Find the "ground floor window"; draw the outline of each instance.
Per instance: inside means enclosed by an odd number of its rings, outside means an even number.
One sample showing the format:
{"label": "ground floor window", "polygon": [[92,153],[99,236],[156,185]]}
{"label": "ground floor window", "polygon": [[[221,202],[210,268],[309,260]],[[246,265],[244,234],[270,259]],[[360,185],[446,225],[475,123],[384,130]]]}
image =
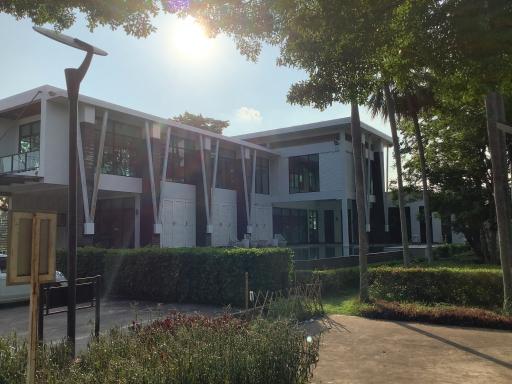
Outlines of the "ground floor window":
{"label": "ground floor window", "polygon": [[288,244],[299,244],[318,243],[318,211],[314,210],[298,209],[283,208],[273,207],[273,222],[274,234],[280,234],[287,240]]}

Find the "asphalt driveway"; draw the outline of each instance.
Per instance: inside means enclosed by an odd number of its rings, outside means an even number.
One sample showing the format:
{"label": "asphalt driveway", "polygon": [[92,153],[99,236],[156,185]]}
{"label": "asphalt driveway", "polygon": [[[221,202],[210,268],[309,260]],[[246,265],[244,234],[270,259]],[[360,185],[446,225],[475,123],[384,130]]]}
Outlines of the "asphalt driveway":
{"label": "asphalt driveway", "polygon": [[[124,327],[130,325],[133,321],[146,322],[166,314],[172,310],[190,313],[199,313],[209,315],[221,314],[226,310],[222,307],[186,304],[161,304],[150,302],[139,302],[124,300],[110,300],[101,303],[101,309],[100,332],[105,331],[114,327]],[[21,337],[27,336],[29,311],[28,303],[13,305],[0,305],[0,337],[14,332]],[[94,331],[94,324],[95,310],[91,308],[77,311],[76,324],[77,349],[83,349]],[[45,317],[44,324],[44,341],[59,341],[66,337],[67,321],[67,313],[63,313]]]}

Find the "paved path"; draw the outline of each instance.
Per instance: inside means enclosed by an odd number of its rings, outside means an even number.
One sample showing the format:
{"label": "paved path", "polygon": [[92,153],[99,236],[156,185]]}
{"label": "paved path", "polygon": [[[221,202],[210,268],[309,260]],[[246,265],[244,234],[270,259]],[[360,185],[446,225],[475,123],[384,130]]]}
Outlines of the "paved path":
{"label": "paved path", "polygon": [[[159,304],[151,302],[120,300],[111,300],[101,302],[100,332],[105,331],[114,327],[121,327],[129,325],[136,319],[140,322],[145,322],[167,314],[170,310],[175,310],[190,313],[200,313],[210,315],[221,314],[226,310],[217,306],[182,304]],[[14,305],[0,305],[0,337],[14,332],[21,337],[26,337],[28,329],[29,306],[25,303]],[[81,350],[85,348],[94,329],[94,320],[95,314],[94,309],[84,309],[77,311],[77,328],[76,332],[77,342],[77,349]],[[46,317],[44,321],[44,341],[59,341],[65,339],[67,328],[67,314],[63,313]]]}
{"label": "paved path", "polygon": [[351,316],[334,315],[322,324],[311,325],[317,329],[321,326],[330,325],[330,329],[323,334],[319,362],[314,372],[313,383],[319,384],[336,383],[392,384],[411,383],[444,383],[471,384],[478,383],[493,384],[512,384],[512,332],[479,329],[428,325],[423,324],[372,320]]}

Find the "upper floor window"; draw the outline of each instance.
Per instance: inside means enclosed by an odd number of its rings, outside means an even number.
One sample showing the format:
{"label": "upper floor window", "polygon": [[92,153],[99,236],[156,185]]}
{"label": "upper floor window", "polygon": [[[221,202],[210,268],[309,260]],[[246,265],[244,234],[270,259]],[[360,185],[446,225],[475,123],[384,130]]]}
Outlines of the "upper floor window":
{"label": "upper floor window", "polygon": [[169,151],[169,157],[167,171],[167,177],[169,181],[180,183],[187,183],[190,175],[186,171],[187,164],[191,159],[190,155],[194,153],[195,149],[195,144],[193,140],[188,139],[177,136],[171,136],[171,139]]}
{"label": "upper floor window", "polygon": [[[141,137],[141,131],[138,127],[114,121],[109,121],[107,126],[101,172],[107,174],[131,177],[137,177],[139,173],[138,153],[140,153]],[[101,131],[97,127],[96,133],[99,137]],[[99,127],[99,123],[95,126]]]}
{"label": "upper floor window", "polygon": [[258,157],[256,159],[255,183],[255,192],[259,194],[269,194],[269,159]]}
{"label": "upper floor window", "polygon": [[40,145],[40,121],[36,121],[31,123],[20,125],[19,130],[19,140],[18,147],[19,153],[25,153],[39,151]]}
{"label": "upper floor window", "polygon": [[309,155],[297,156],[289,158],[289,192],[292,193],[319,192],[319,154],[311,154]]}
{"label": "upper floor window", "polygon": [[229,189],[236,189],[236,183],[236,152],[233,150],[229,150],[220,147],[218,161],[217,178],[216,187],[220,188]]}

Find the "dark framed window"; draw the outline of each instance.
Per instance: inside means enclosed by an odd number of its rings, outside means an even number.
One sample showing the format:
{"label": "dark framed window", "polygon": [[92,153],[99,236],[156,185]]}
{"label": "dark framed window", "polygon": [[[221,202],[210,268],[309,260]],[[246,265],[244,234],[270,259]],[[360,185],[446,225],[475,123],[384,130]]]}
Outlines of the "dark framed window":
{"label": "dark framed window", "polygon": [[19,130],[19,134],[18,149],[19,153],[25,153],[39,151],[40,147],[40,121],[36,121],[31,123],[20,125]]}
{"label": "dark framed window", "polygon": [[220,188],[229,189],[236,189],[236,153],[234,150],[230,150],[222,148],[219,148],[219,153],[217,169],[217,174],[216,187]]}
{"label": "dark framed window", "polygon": [[269,159],[257,157],[256,160],[255,183],[255,193],[260,194],[269,194]]}
{"label": "dark framed window", "polygon": [[289,192],[292,193],[319,192],[319,154],[311,154],[309,155],[297,156],[289,158]]}
{"label": "dark framed window", "polygon": [[[140,128],[130,125],[114,121],[109,121],[107,125],[101,172],[107,174],[131,177],[139,177],[138,154],[141,153],[140,148],[142,141]],[[96,133],[98,137],[97,141],[99,142],[99,137],[101,133],[100,124],[97,124]]]}
{"label": "dark framed window", "polygon": [[187,159],[190,159],[190,154],[195,151],[195,143],[193,140],[177,136],[171,136],[169,152],[169,159],[167,169],[167,179],[172,182],[183,183],[187,182],[186,167]]}

